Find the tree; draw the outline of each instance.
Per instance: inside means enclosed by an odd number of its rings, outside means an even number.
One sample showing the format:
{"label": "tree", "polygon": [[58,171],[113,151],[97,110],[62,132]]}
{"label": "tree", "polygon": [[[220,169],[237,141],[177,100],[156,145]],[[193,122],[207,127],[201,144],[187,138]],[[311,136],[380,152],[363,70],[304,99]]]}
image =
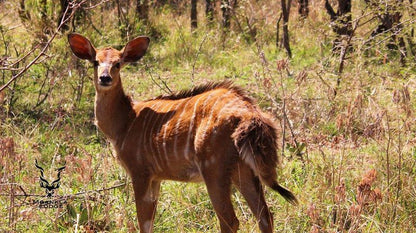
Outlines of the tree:
{"label": "tree", "polygon": [[[404,60],[407,55],[405,43],[403,36],[401,34],[403,27],[400,21],[402,17],[402,13],[400,9],[402,8],[403,0],[397,0],[389,2],[385,5],[373,0],[364,0],[371,8],[375,9],[375,13],[380,23],[377,27],[371,34],[371,39],[373,39],[378,35],[384,33],[390,34],[390,40],[387,46],[389,49],[396,50],[400,50],[401,59],[401,63],[404,63]],[[412,1],[409,2],[412,3]]]}
{"label": "tree", "polygon": [[303,18],[307,18],[309,13],[309,1],[307,0],[298,0],[299,8],[298,6],[298,11],[299,15]]}
{"label": "tree", "polygon": [[352,26],[351,5],[351,0],[338,0],[338,8],[336,13],[328,0],[325,0],[325,7],[330,17],[332,30],[337,34],[337,38],[334,41],[333,47],[333,51],[339,51],[341,42],[343,37],[350,37],[353,32]]}
{"label": "tree", "polygon": [[148,0],[137,0],[136,11],[136,15],[137,13],[138,18],[146,23],[148,22],[149,18],[148,13],[149,9],[149,5]]}
{"label": "tree", "polygon": [[215,0],[206,0],[206,7],[205,9],[206,17],[210,23],[211,22],[212,22],[214,18],[214,8]]}
{"label": "tree", "polygon": [[197,0],[191,0],[191,30],[193,30],[197,28]]}
{"label": "tree", "polygon": [[282,40],[283,45],[286,50],[288,57],[290,58],[292,57],[291,48],[290,50],[289,36],[288,23],[290,10],[291,4],[291,0],[288,0],[286,3],[286,0],[281,0],[281,4],[283,21],[283,42]]}
{"label": "tree", "polygon": [[230,20],[231,14],[234,9],[237,5],[237,0],[221,0],[221,6],[222,14],[223,18],[222,23],[224,29],[229,29],[230,27]]}

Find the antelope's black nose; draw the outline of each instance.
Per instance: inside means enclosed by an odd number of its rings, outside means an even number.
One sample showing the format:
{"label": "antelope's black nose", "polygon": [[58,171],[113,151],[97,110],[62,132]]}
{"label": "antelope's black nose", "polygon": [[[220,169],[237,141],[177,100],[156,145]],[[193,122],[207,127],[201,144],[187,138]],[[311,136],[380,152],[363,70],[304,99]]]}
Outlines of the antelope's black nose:
{"label": "antelope's black nose", "polygon": [[111,84],[112,80],[111,76],[107,75],[103,75],[99,77],[99,84],[103,86],[109,86]]}

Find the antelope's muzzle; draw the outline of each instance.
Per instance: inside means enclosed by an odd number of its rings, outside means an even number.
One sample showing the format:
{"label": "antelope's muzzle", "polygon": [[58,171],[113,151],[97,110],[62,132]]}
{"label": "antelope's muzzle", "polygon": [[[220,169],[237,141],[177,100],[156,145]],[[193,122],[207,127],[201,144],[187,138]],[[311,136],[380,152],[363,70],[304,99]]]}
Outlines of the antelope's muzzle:
{"label": "antelope's muzzle", "polygon": [[106,74],[107,75],[101,75],[98,80],[99,85],[104,86],[110,86],[112,82],[112,79],[110,75]]}

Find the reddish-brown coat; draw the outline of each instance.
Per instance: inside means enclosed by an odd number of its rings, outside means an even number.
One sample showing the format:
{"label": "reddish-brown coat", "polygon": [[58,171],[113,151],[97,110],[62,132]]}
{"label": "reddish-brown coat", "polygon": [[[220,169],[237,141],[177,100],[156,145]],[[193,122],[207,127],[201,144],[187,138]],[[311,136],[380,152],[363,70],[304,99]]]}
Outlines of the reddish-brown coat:
{"label": "reddish-brown coat", "polygon": [[280,193],[284,198],[293,203],[297,202],[292,193],[279,185],[276,181],[277,145],[277,134],[272,119],[260,110],[241,88],[233,86],[231,82],[212,83],[168,96],[160,96],[148,101],[132,103],[129,97],[124,94],[120,77],[120,69],[125,63],[139,60],[145,53],[149,43],[148,37],[139,37],[129,42],[121,52],[111,48],[95,49],[87,38],[77,34],[70,34],[68,38],[72,50],[79,58],[94,61],[94,82],[96,91],[95,108],[96,124],[112,143],[119,159],[132,178],[136,201],[136,206],[140,230],[151,233],[161,180],[196,181],[205,181],[209,195],[220,222],[221,232],[235,232],[238,228],[238,222],[233,209],[230,197],[230,187],[233,183],[241,192],[259,222],[259,226],[262,232],[273,232],[273,220],[265,201],[260,181]]}

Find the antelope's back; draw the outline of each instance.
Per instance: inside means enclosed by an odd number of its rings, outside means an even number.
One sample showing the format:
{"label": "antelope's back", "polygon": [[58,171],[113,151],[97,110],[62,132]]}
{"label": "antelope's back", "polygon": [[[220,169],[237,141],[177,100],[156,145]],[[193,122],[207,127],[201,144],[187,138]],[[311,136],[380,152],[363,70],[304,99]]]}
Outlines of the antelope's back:
{"label": "antelope's back", "polygon": [[228,82],[221,83],[212,83],[202,86],[190,90],[167,96],[160,96],[148,101],[137,103],[135,109],[137,115],[135,123],[130,127],[136,130],[129,130],[130,137],[132,137],[135,145],[139,144],[142,147],[137,149],[137,153],[145,156],[147,160],[155,163],[155,170],[169,170],[175,162],[189,161],[191,163],[203,152],[208,152],[217,150],[222,146],[233,146],[232,135],[240,121],[248,121],[257,114],[261,114],[251,99],[246,96],[242,90]]}

